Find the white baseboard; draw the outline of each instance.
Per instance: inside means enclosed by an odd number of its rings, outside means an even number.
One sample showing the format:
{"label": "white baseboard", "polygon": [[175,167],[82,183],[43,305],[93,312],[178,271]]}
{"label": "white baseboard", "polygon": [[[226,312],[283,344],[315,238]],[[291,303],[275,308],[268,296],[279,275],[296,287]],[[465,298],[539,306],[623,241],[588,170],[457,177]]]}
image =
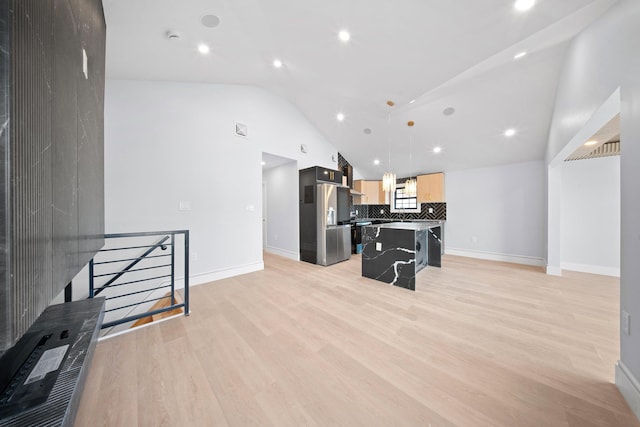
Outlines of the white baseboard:
{"label": "white baseboard", "polygon": [[618,361],[615,370],[615,381],[616,385],[638,419],[640,420],[640,383],[633,375],[622,361]]}
{"label": "white baseboard", "polygon": [[270,246],[266,246],[264,249],[265,251],[270,253],[288,258],[296,261],[300,261],[300,258],[299,253]]}
{"label": "white baseboard", "polygon": [[546,274],[549,275],[558,276],[562,276],[562,268],[560,267],[547,265],[546,268]]}
{"label": "white baseboard", "polygon": [[[223,279],[254,272],[264,270],[264,261],[255,263],[231,267],[214,271],[189,275],[189,283],[190,287],[199,285]],[[176,289],[180,289],[184,288],[184,276],[176,279],[175,283]]]}
{"label": "white baseboard", "polygon": [[503,254],[494,253],[462,249],[450,248],[445,248],[445,254],[468,257],[494,261],[498,261],[542,267],[545,263],[544,259],[535,257]]}
{"label": "white baseboard", "polygon": [[561,267],[563,270],[567,270],[579,272],[617,277],[620,277],[620,269],[618,268],[609,267],[593,265],[561,262]]}

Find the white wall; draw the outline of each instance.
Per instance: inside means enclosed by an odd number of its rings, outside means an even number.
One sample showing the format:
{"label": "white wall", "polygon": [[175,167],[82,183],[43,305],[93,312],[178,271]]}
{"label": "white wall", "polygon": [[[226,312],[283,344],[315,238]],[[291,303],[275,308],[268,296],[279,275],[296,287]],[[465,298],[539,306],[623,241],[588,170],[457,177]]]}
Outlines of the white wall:
{"label": "white wall", "polygon": [[[620,362],[616,368],[616,383],[636,414],[640,417],[640,316],[640,231],[640,167],[640,86],[640,2],[636,0],[621,0],[600,19],[576,37],[568,51],[559,81],[547,155],[548,163],[587,125],[590,119],[615,91],[620,87],[621,147],[620,170],[621,186],[621,310],[631,315],[630,336],[621,327],[621,351]],[[550,223],[559,219],[549,216]]]}
{"label": "white wall", "polygon": [[294,259],[299,260],[299,203],[298,180],[298,170],[296,162],[291,162],[286,164],[264,171],[262,180],[266,183],[267,217],[266,224],[267,238],[265,250]]}
{"label": "white wall", "polygon": [[[289,103],[258,88],[243,86],[137,81],[108,81],[106,87],[105,116],[105,220],[107,233],[188,228],[191,232],[191,269],[192,283],[204,282],[262,268],[262,175],[261,156],[263,151],[296,160],[299,168],[316,165],[337,168],[331,159],[338,151]],[[248,138],[242,138],[235,135],[235,120],[248,125]],[[190,201],[191,211],[179,211],[179,201]],[[301,143],[308,145],[308,154],[302,154],[299,148]]]}
{"label": "white wall", "polygon": [[542,265],[544,253],[545,206],[545,170],[543,161],[537,161],[509,165],[446,173],[447,220],[445,234],[446,253],[537,265]]}
{"label": "white wall", "polygon": [[563,269],[615,276],[620,275],[620,156],[608,157],[566,162],[561,166],[562,172],[561,265]]}

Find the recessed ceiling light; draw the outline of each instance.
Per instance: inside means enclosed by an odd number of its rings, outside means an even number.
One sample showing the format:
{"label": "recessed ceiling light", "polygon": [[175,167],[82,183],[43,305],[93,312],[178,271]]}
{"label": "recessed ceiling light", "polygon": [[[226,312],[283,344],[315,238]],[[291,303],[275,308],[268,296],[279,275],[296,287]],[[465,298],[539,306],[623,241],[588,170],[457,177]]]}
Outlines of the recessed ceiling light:
{"label": "recessed ceiling light", "polygon": [[504,133],[505,136],[507,137],[511,137],[515,135],[516,134],[516,130],[514,129],[507,129]]}
{"label": "recessed ceiling light", "polygon": [[514,8],[519,11],[526,11],[530,9],[534,6],[535,2],[535,0],[516,0],[514,4]]}
{"label": "recessed ceiling light", "polygon": [[276,68],[281,68],[283,65],[282,61],[278,59],[275,59],[273,62],[273,66]]}
{"label": "recessed ceiling light", "polygon": [[374,159],[373,163],[375,164],[373,165],[378,165],[380,164],[380,160],[378,159]]}
{"label": "recessed ceiling light", "polygon": [[263,161],[261,163],[262,166],[266,165],[266,163],[267,162]]}
{"label": "recessed ceiling light", "polygon": [[528,52],[524,51],[522,52],[521,52],[515,55],[514,58],[516,60],[521,58],[527,55],[527,53]]}
{"label": "recessed ceiling light", "polygon": [[589,141],[588,141],[583,145],[588,146],[592,146],[597,144],[599,142],[595,140],[591,140]]}
{"label": "recessed ceiling light", "polygon": [[341,122],[345,119],[345,115],[343,113],[339,113],[336,115],[336,119]]}
{"label": "recessed ceiling light", "polygon": [[414,99],[410,101],[409,104],[411,104],[415,103],[416,100]]}
{"label": "recessed ceiling light", "polygon": [[448,107],[444,109],[442,113],[446,116],[450,116],[454,114],[455,112],[455,108],[453,107]]}
{"label": "recessed ceiling light", "polygon": [[370,135],[372,133],[372,129],[368,128],[366,128],[362,131],[367,135]]}
{"label": "recessed ceiling light", "polygon": [[198,45],[198,51],[202,54],[208,54],[210,50],[209,46],[205,44],[202,44]]}
{"label": "recessed ceiling light", "polygon": [[433,152],[436,153],[440,153],[442,151],[441,147],[434,147]]}
{"label": "recessed ceiling light", "polygon": [[217,27],[220,23],[220,19],[219,17],[215,15],[210,14],[208,15],[204,15],[201,19],[201,24],[206,27],[209,28],[213,28]]}
{"label": "recessed ceiling light", "polygon": [[350,40],[350,34],[349,32],[345,30],[341,30],[338,35],[340,40],[344,42],[346,42]]}

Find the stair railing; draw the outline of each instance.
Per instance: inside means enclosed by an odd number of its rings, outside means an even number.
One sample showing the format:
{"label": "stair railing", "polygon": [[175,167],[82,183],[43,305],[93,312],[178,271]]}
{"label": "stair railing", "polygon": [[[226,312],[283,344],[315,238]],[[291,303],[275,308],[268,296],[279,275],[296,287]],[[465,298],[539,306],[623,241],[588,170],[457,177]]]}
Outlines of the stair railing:
{"label": "stair railing", "polygon": [[[89,263],[89,298],[93,298],[101,294],[105,297],[107,304],[103,329],[109,328],[173,310],[183,308],[185,316],[189,316],[189,230],[176,230],[170,231],[105,234],[105,245]],[[177,249],[176,244],[178,239],[182,240],[183,264],[183,302],[176,302],[176,277]],[[170,298],[169,304],[159,309],[150,309],[151,303],[161,300]],[[167,295],[156,297],[156,293],[169,288]],[[126,311],[124,315],[110,315],[108,314]],[[144,250],[139,256],[131,252]],[[156,236],[153,242],[147,241]],[[115,244],[123,241],[127,243]],[[111,316],[112,320],[106,318]]]}

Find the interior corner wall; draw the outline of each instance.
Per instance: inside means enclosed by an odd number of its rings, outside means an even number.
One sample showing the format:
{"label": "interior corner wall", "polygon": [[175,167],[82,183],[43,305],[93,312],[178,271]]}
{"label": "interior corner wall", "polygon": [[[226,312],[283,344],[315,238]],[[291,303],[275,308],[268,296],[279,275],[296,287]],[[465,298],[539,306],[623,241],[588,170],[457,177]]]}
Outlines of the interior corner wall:
{"label": "interior corner wall", "polygon": [[562,172],[561,266],[562,269],[614,276],[620,276],[620,156],[607,157],[566,162],[561,166]]}
{"label": "interior corner wall", "polygon": [[543,161],[529,162],[462,171],[447,172],[446,177],[447,201],[447,218],[445,236],[446,253],[537,265],[543,265],[545,235],[544,234],[545,200],[545,170]]}
{"label": "interior corner wall", "polygon": [[[337,157],[337,151],[301,113],[287,101],[258,88],[245,86],[166,82],[108,80],[106,85],[105,118],[105,223],[107,233],[183,229],[190,229],[191,267],[191,282],[195,284],[256,270],[262,269],[262,151],[296,160],[300,169],[315,165],[336,168],[331,156]],[[247,125],[248,137],[235,136],[235,121]],[[189,202],[190,210],[179,210],[180,201]],[[300,152],[301,142],[309,147],[306,154]],[[291,223],[291,230],[297,230],[297,224]]]}
{"label": "interior corner wall", "polygon": [[640,46],[640,3],[636,0],[621,0],[600,18],[576,37],[569,48],[559,80],[547,154],[547,163],[551,161],[583,127],[589,119],[616,89],[620,88],[621,149],[620,166],[621,192],[621,261],[620,310],[629,313],[631,326],[629,336],[621,329],[621,364],[626,367],[622,370],[635,380],[635,392],[630,392],[616,380],[619,387],[636,413],[640,416],[640,391],[638,387],[640,376],[640,262],[640,221],[637,216],[640,211],[640,146]]}
{"label": "interior corner wall", "polygon": [[299,260],[299,205],[298,182],[298,169],[295,161],[268,170],[263,173],[263,179],[266,184],[266,240],[265,250],[294,259]]}

